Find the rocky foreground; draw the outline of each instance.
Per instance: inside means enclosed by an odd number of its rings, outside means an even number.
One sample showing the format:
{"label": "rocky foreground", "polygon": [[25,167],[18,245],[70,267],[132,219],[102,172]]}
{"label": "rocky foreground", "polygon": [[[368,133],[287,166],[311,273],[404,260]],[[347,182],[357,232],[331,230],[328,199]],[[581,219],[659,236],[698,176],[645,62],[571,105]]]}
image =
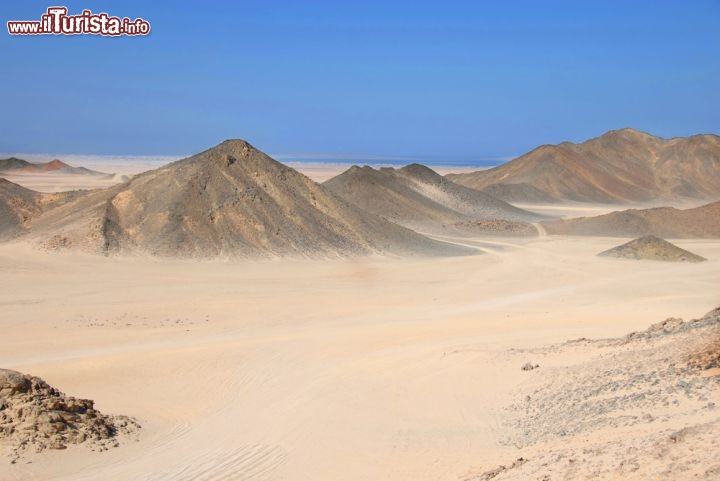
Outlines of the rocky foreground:
{"label": "rocky foreground", "polygon": [[[687,322],[672,318],[620,339],[596,340],[581,339],[550,348],[518,352],[521,356],[541,359],[541,369],[534,369],[527,375],[536,377],[534,387],[518,394],[518,402],[508,407],[502,416],[505,420],[506,444],[517,448],[517,456],[496,467],[465,477],[466,481],[503,480],[715,480],[720,479],[720,386],[720,307],[701,318]],[[583,361],[570,365],[552,365],[567,357]]]}
{"label": "rocky foreground", "polygon": [[105,450],[119,445],[118,436],[135,433],[141,427],[136,421],[125,416],[113,416],[105,415],[95,410],[93,401],[66,396],[40,378],[23,374],[12,370],[0,369],[0,452],[8,452],[13,463],[26,451],[40,452],[46,449],[64,449],[73,444],[84,444],[95,450]]}

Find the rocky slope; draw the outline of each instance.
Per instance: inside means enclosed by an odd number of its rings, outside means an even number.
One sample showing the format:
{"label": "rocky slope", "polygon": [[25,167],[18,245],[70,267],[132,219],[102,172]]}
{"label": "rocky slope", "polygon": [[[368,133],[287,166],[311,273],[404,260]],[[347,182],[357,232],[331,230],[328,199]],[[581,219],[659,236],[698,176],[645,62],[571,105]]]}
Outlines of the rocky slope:
{"label": "rocky slope", "polygon": [[549,234],[633,237],[648,235],[653,235],[666,238],[720,238],[720,202],[715,202],[700,207],[682,210],[670,207],[665,207],[646,209],[632,209],[614,212],[599,216],[545,221],[541,224]]}
{"label": "rocky slope", "polygon": [[0,177],[0,241],[12,239],[26,233],[32,220],[37,218],[44,212],[71,200],[82,197],[86,193],[80,191],[46,194],[33,191]]}
{"label": "rocky slope", "polygon": [[102,254],[139,253],[163,256],[206,257],[228,256],[237,257],[327,257],[378,254],[409,255],[448,255],[469,254],[472,250],[434,241],[351,205],[300,173],[274,160],[242,140],[229,140],[199,154],[136,176],[121,185],[95,191],[46,212],[30,223],[31,238],[50,249],[69,248]]}
{"label": "rocky slope", "polygon": [[21,234],[25,229],[26,224],[33,218],[37,216],[42,212],[41,205],[41,194],[25,188],[4,179],[0,177],[0,240],[11,238]]}
{"label": "rocky slope", "polygon": [[664,139],[631,129],[614,130],[578,145],[567,141],[557,145],[544,145],[499,167],[470,173],[447,175],[454,182],[476,189],[490,188],[492,192],[507,192],[506,198],[518,202],[534,203],[545,195],[552,199],[588,202],[611,203],[692,200],[702,199],[717,200],[720,196],[720,135],[697,135],[685,138]]}
{"label": "rocky slope", "polygon": [[471,221],[486,220],[498,220],[516,222],[533,222],[544,217],[537,214],[517,208],[486,193],[464,187],[446,179],[427,167],[417,164],[412,164],[399,169],[389,168],[374,169],[368,166],[360,167],[354,166],[345,172],[327,181],[323,185],[341,197],[363,209],[408,227],[423,230],[436,230],[443,227],[471,225]]}
{"label": "rocky slope", "polygon": [[651,260],[675,262],[701,262],[706,260],[705,258],[678,247],[673,244],[655,236],[647,235],[597,254],[602,257],[609,257],[626,259],[645,260]]}
{"label": "rocky slope", "polygon": [[720,479],[720,461],[712,454],[720,449],[720,360],[720,307],[699,319],[686,322],[674,317],[658,323],[645,331],[632,333],[622,338],[599,340],[581,339],[546,348],[516,351],[518,359],[540,359],[540,368],[528,371],[528,384],[517,393],[517,400],[501,413],[505,445],[514,447],[514,455],[465,477],[463,481],[558,480],[629,480],[670,479],[679,481]]}

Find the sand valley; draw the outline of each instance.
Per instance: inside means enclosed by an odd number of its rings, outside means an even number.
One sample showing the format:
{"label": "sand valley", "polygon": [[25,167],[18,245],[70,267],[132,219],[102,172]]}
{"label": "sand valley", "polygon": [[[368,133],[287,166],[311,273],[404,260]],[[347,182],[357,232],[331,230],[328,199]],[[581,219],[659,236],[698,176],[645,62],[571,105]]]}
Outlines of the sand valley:
{"label": "sand valley", "polygon": [[[206,261],[135,258],[100,258],[88,254],[41,254],[23,245],[4,245],[0,250],[4,334],[0,365],[37,376],[75,396],[93,399],[101,412],[132,416],[143,426],[137,439],[120,439],[120,447],[97,453],[79,445],[60,451],[28,452],[14,465],[2,464],[3,480],[82,480],[359,479],[468,479],[523,457],[537,459],[537,446],[519,448],[504,442],[514,431],[504,424],[507,411],[556,370],[599,361],[595,350],[570,349],[548,353],[541,349],[573,339],[619,337],[669,317],[698,318],[719,303],[720,245],[714,240],[685,240],[676,243],[711,260],[699,264],[633,263],[596,257],[597,253],[620,243],[620,239],[551,237],[530,239],[463,239],[463,243],[480,246],[486,254],[462,258],[268,261]],[[584,434],[562,439],[563,446],[581,450],[589,441]],[[621,462],[609,452],[604,462],[612,466]],[[523,372],[525,362],[537,363],[540,368]],[[720,411],[706,410],[705,418],[716,419]],[[706,401],[720,403],[715,389]],[[641,362],[644,353],[624,354]],[[570,414],[552,423],[573,422]],[[541,441],[555,447],[553,436]]]}

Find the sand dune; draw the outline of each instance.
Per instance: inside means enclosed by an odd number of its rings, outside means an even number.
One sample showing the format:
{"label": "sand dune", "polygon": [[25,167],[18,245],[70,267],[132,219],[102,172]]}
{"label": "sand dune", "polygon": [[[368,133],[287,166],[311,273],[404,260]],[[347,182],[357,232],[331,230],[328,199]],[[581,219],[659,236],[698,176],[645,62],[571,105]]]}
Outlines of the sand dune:
{"label": "sand dune", "polygon": [[566,142],[556,145],[545,145],[496,168],[469,173],[447,175],[454,182],[477,189],[487,189],[505,199],[519,203],[546,202],[538,197],[544,195],[552,199],[605,203],[613,202],[620,203],[668,201],[672,202],[701,199],[717,200],[720,194],[720,137],[713,135],[698,135],[667,140],[631,129],[614,130],[580,144]]}

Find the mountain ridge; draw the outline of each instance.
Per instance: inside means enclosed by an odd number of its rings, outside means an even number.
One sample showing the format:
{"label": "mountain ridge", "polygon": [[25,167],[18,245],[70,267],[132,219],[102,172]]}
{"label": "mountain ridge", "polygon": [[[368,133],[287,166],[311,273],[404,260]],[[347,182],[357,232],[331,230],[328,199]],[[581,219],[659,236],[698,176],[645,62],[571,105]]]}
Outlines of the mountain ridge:
{"label": "mountain ridge", "polygon": [[15,157],[12,157],[4,159],[0,159],[0,175],[49,173],[56,173],[82,175],[103,176],[109,176],[114,175],[92,170],[85,167],[74,167],[58,159],[54,159],[47,162],[34,163]]}
{"label": "mountain ridge", "polygon": [[501,220],[515,222],[534,222],[546,217],[513,206],[486,193],[458,185],[424,165],[418,164],[410,164],[401,168],[382,167],[377,169],[367,166],[354,166],[322,184],[335,193],[360,208],[412,229],[426,231],[443,231],[449,227],[480,225],[471,221],[486,220]]}
{"label": "mountain ridge", "polygon": [[[580,143],[564,142],[557,144],[544,144],[513,160],[495,168],[462,174],[447,174],[448,178],[465,186],[481,190],[494,185],[495,192],[506,190],[516,194],[515,184],[524,184],[545,194],[550,198],[565,201],[617,203],[690,200],[715,200],[720,198],[720,135],[703,134],[665,139],[630,128],[611,131]],[[517,195],[507,197],[521,203],[523,199]],[[537,199],[526,199],[530,202]]]}
{"label": "mountain ridge", "polygon": [[720,238],[720,200],[697,207],[686,209],[679,209],[672,207],[660,207],[645,209],[629,209],[591,217],[584,217],[568,219],[549,220],[540,222],[549,235],[576,235],[634,237],[646,235],[653,235],[664,238]]}

